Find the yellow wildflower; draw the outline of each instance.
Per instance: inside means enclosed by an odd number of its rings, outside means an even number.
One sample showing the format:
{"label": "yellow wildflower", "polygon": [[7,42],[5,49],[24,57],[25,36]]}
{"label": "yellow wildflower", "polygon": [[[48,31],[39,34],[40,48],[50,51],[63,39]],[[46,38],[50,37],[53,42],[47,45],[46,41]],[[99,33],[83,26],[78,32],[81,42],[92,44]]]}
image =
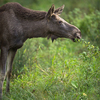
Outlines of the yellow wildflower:
{"label": "yellow wildflower", "polygon": [[87,94],[83,93],[83,96],[87,96]]}

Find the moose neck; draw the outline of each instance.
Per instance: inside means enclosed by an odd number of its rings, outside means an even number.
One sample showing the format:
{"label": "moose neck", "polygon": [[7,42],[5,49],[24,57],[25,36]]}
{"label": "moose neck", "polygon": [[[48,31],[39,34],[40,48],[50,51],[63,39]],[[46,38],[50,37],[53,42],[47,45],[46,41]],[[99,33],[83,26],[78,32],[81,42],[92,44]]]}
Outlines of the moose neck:
{"label": "moose neck", "polygon": [[24,28],[24,33],[25,35],[23,36],[27,36],[24,38],[28,39],[26,38],[33,38],[42,37],[46,37],[48,32],[47,33],[46,26],[46,20],[44,19],[37,21],[26,21],[26,24],[25,22],[23,26]]}

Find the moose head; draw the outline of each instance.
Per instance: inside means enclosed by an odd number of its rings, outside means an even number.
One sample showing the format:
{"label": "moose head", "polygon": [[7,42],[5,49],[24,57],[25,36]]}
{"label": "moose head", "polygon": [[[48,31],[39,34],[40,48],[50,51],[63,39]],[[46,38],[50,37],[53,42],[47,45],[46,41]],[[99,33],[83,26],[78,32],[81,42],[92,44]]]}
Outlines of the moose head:
{"label": "moose head", "polygon": [[47,20],[47,26],[49,33],[48,32],[49,36],[48,34],[48,39],[51,38],[53,43],[54,39],[56,39],[60,37],[61,38],[68,38],[74,41],[75,43],[75,39],[80,39],[81,37],[81,33],[79,29],[75,26],[70,24],[63,19],[59,16],[62,12],[64,8],[64,5],[59,8],[55,10],[54,7],[54,5],[52,5],[48,12],[46,16]]}

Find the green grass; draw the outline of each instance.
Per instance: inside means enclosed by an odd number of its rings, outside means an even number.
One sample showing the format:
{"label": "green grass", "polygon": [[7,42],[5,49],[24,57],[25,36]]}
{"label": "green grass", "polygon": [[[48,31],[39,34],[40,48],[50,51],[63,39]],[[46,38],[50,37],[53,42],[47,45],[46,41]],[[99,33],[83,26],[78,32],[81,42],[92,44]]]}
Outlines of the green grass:
{"label": "green grass", "polygon": [[[47,41],[46,39],[40,39],[42,38],[38,39],[28,40],[21,50],[18,51],[15,60],[13,68],[14,67],[15,67],[13,73],[11,81],[11,89],[10,94],[6,95],[4,92],[4,100],[99,100],[100,96],[100,66],[99,60],[100,58],[100,53],[97,47],[95,47],[88,42],[83,41],[74,43],[70,40],[64,39],[59,39],[52,44],[51,40]],[[21,61],[19,60],[22,59],[24,67],[19,66],[22,62],[17,66],[14,66],[18,64],[15,64]],[[30,42],[31,43],[29,48],[25,49],[27,44]],[[19,55],[22,55],[21,58],[18,60]]]}

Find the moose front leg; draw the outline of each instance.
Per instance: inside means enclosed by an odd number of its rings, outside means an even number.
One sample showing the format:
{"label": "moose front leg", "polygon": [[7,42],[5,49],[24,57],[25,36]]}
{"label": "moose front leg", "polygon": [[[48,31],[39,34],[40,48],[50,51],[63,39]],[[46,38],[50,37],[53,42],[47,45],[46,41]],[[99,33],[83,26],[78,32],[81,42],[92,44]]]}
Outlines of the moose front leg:
{"label": "moose front leg", "polygon": [[17,50],[9,50],[7,60],[7,66],[6,77],[7,83],[6,88],[6,92],[9,92],[10,88],[9,90],[10,84],[10,79],[12,68],[12,64]]}
{"label": "moose front leg", "polygon": [[2,94],[3,90],[2,92],[3,85],[3,82],[5,78],[6,67],[6,63],[7,59],[8,51],[6,47],[1,47],[1,51],[0,60],[0,100],[2,100]]}

